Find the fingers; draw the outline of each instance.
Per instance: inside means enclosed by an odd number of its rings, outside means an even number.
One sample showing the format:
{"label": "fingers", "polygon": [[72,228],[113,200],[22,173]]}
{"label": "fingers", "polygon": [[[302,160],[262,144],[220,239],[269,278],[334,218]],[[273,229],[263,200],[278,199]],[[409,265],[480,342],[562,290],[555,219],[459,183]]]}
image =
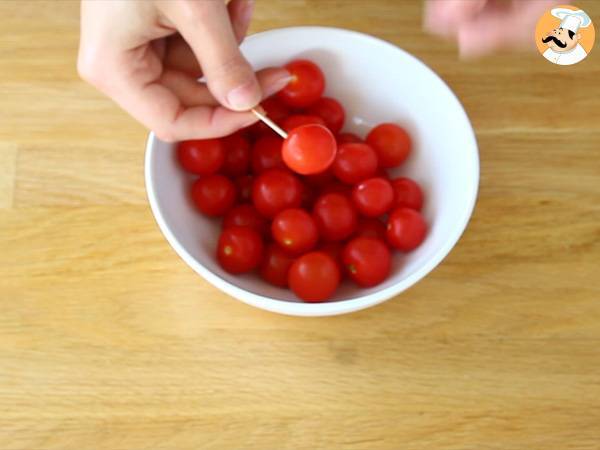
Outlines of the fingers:
{"label": "fingers", "polygon": [[166,39],[166,48],[163,61],[165,66],[181,71],[195,78],[199,78],[202,76],[202,72],[199,63],[191,49],[185,40],[181,36],[177,34]]}
{"label": "fingers", "polygon": [[460,25],[475,18],[485,7],[489,0],[427,0],[425,4],[424,17],[424,28],[431,33],[445,38],[455,36]]}
{"label": "fingers", "polygon": [[[160,82],[171,90],[179,99],[183,105],[188,107],[201,105],[212,106],[217,106],[219,103],[210,92],[206,85],[198,82],[196,78],[178,70],[170,68],[165,68],[161,77]],[[283,69],[277,68],[267,68],[257,72],[257,78],[265,98],[277,92],[287,85],[291,78],[288,72]]]}
{"label": "fingers", "polygon": [[228,11],[232,28],[238,44],[242,42],[246,35],[250,24],[254,7],[254,0],[231,0],[227,6]]}
{"label": "fingers", "polygon": [[233,110],[242,111],[256,106],[262,97],[259,85],[252,68],[242,55],[238,47],[237,41],[233,31],[225,4],[221,1],[201,1],[199,2],[165,2],[167,9],[165,13],[174,24],[191,48],[200,63],[210,91],[221,104]]}

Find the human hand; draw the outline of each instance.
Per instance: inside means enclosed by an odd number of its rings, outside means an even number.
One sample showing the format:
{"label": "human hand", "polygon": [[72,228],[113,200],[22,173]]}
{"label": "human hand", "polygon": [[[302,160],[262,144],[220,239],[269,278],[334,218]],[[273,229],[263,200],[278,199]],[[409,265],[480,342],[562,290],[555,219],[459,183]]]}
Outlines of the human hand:
{"label": "human hand", "polygon": [[[170,141],[215,137],[229,134],[256,121],[249,109],[257,105],[262,98],[273,94],[285,86],[289,80],[289,74],[283,69],[270,68],[255,73],[239,51],[238,45],[245,36],[252,14],[253,0],[231,0],[227,6],[223,0],[199,1],[189,0],[139,1],[119,0],[105,1],[83,0],[81,6],[81,35],[78,62],[78,71],[82,77],[112,99],[163,140]],[[207,84],[197,82],[203,74]]]}
{"label": "human hand", "polygon": [[535,43],[533,37],[537,21],[543,12],[556,4],[556,0],[529,0],[525,1],[513,0],[426,0],[424,15],[424,26],[426,30],[441,37],[456,39],[461,57],[470,58],[481,56],[500,50],[513,50],[527,48],[535,48]]}

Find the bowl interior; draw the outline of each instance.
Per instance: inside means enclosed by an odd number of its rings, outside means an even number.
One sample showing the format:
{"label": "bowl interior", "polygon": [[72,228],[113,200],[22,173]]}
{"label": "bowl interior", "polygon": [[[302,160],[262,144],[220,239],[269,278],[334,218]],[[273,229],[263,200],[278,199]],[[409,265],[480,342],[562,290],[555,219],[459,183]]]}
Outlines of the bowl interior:
{"label": "bowl interior", "polygon": [[[326,95],[338,98],[346,109],[347,117],[344,130],[354,132],[364,137],[370,128],[381,122],[395,122],[406,128],[413,138],[413,151],[407,162],[391,175],[407,175],[421,184],[425,195],[424,215],[430,227],[426,240],[418,249],[406,255],[395,252],[392,274],[383,284],[370,289],[358,289],[346,281],[331,301],[324,304],[302,304],[290,291],[270,286],[254,275],[232,276],[221,269],[213,258],[220,224],[197,213],[187,193],[193,177],[186,176],[176,164],[174,146],[151,138],[147,158],[147,181],[150,200],[159,225],[169,241],[188,264],[216,285],[244,301],[275,311],[312,314],[299,308],[320,308],[328,314],[365,307],[384,300],[405,289],[422,277],[440,262],[460,237],[474,206],[478,183],[478,161],[476,141],[469,121],[460,103],[443,81],[421,62],[405,52],[385,42],[369,36],[345,30],[316,27],[299,27],[268,31],[247,38],[242,47],[244,53],[256,69],[281,65],[294,58],[307,58],[317,62],[326,76]],[[287,302],[299,305],[291,309],[284,306]]]}

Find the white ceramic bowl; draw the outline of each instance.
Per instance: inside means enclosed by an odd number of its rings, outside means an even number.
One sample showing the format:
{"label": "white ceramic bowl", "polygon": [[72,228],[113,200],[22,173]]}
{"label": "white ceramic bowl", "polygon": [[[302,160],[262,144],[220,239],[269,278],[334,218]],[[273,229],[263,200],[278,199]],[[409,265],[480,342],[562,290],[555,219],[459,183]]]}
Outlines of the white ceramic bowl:
{"label": "white ceramic bowl", "polygon": [[279,66],[294,58],[307,58],[316,62],[326,75],[326,94],[340,100],[345,108],[347,115],[345,130],[364,136],[371,127],[381,122],[395,122],[405,127],[413,137],[414,147],[408,162],[391,174],[412,176],[423,187],[426,200],[423,213],[430,226],[427,238],[419,248],[406,256],[395,252],[392,274],[384,283],[369,289],[360,289],[347,282],[340,286],[334,298],[324,303],[302,303],[290,291],[270,286],[255,275],[233,276],[223,271],[216,262],[214,256],[219,224],[200,215],[191,204],[188,194],[191,179],[178,167],[173,146],[158,140],[151,134],[147,142],[145,169],[146,185],[151,208],[163,234],[182,259],[194,270],[219,289],[246,303],[269,311],[300,316],[321,316],[347,313],[373,306],[397,295],[421,279],[440,263],[458,241],[471,215],[477,195],[479,175],[478,150],[473,130],[464,109],[450,89],[435,73],[416,58],[391,44],[368,35],[341,29],[318,27],[294,27],[267,31],[247,37],[242,46],[243,52],[256,69],[271,66]]}

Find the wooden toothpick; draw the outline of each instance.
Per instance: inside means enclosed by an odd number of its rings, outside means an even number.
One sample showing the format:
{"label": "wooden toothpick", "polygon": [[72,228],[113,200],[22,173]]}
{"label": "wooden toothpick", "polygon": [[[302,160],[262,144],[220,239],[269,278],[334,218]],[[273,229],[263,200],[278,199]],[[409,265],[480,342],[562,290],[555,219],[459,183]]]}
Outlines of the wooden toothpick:
{"label": "wooden toothpick", "polygon": [[263,109],[259,107],[261,109],[253,108],[250,110],[263,122],[283,138],[286,139],[289,135],[269,118],[265,114]]}

